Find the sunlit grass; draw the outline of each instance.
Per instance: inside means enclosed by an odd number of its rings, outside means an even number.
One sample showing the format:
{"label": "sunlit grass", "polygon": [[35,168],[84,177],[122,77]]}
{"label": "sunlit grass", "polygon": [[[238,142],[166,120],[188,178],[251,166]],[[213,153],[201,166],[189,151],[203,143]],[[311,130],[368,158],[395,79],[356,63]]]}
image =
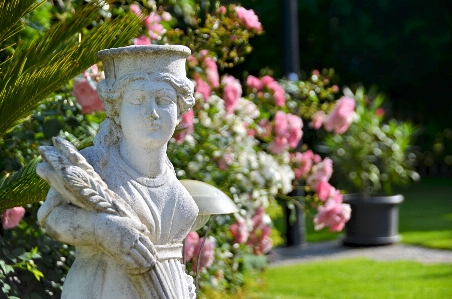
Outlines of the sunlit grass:
{"label": "sunlit grass", "polygon": [[351,299],[355,298],[366,299],[418,299],[431,298],[440,299],[452,298],[452,265],[425,265],[415,262],[404,261],[390,262],[375,261],[364,259],[344,259],[342,260],[326,261],[275,267],[267,269],[265,274],[266,284],[266,292],[258,297],[264,299],[270,298],[277,299]]}

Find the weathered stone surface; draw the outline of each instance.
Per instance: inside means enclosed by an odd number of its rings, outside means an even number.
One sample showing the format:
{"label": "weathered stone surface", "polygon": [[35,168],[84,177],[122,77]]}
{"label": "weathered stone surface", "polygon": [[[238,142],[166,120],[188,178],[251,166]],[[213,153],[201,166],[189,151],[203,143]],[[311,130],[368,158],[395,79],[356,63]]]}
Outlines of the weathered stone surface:
{"label": "weathered stone surface", "polygon": [[93,146],[79,152],[68,142],[59,138],[54,139],[54,147],[42,147],[40,151],[45,162],[38,166],[37,173],[53,186],[38,213],[40,223],[54,239],[77,246],[76,259],[69,272],[64,285],[62,298],[78,299],[95,298],[113,299],[118,298],[195,298],[195,290],[192,278],[185,274],[184,266],[180,262],[182,255],[182,242],[192,226],[198,213],[198,208],[188,192],[176,178],[173,167],[166,155],[167,143],[182,115],[193,106],[193,84],[185,75],[185,59],[191,53],[188,48],[181,46],[132,46],[100,51],[98,55],[104,64],[106,79],[98,84],[98,93],[106,108],[107,118],[101,125]]}

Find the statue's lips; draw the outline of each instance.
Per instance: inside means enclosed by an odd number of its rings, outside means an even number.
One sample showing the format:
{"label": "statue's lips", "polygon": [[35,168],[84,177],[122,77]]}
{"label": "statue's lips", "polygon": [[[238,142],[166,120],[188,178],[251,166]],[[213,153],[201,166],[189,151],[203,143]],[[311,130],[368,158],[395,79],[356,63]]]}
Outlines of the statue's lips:
{"label": "statue's lips", "polygon": [[160,127],[160,123],[152,122],[148,123],[147,123],[145,127],[150,131],[153,132],[157,131]]}

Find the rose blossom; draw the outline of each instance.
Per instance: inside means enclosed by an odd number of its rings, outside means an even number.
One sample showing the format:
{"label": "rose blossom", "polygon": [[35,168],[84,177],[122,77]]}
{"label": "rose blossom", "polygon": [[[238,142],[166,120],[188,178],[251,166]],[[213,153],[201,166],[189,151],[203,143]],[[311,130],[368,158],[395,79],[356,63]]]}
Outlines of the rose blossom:
{"label": "rose blossom", "polygon": [[258,19],[257,15],[255,13],[252,9],[248,10],[242,7],[236,5],[235,10],[236,12],[238,17],[244,24],[247,29],[253,29],[257,31],[257,32],[261,32],[262,30],[262,26]]}
{"label": "rose blossom", "polygon": [[292,159],[296,165],[294,169],[294,171],[296,179],[300,179],[305,177],[309,172],[311,169],[313,163],[313,159],[314,155],[312,151],[310,150],[307,151],[303,153],[298,152],[294,154],[292,154]]}
{"label": "rose blossom", "polygon": [[129,7],[130,9],[135,15],[140,16],[142,13],[140,6],[136,4],[131,4]]}
{"label": "rose blossom", "polygon": [[316,192],[320,199],[320,200],[325,201],[327,200],[335,189],[326,181],[320,181],[317,187],[317,188]]}
{"label": "rose blossom", "polygon": [[195,90],[193,91],[200,93],[206,101],[208,99],[211,93],[211,89],[209,85],[205,81],[200,78],[199,74],[196,73],[194,77],[194,79],[196,83]]}
{"label": "rose blossom", "polygon": [[324,125],[326,130],[331,132],[333,129],[336,134],[341,134],[345,132],[349,127],[353,120],[353,117],[355,105],[355,100],[352,98],[345,97],[345,96],[338,100],[334,109],[328,115]]}
{"label": "rose blossom", "polygon": [[314,113],[312,117],[312,121],[309,124],[310,127],[315,129],[318,130],[322,125],[326,117],[325,112],[323,111],[318,111]]}
{"label": "rose blossom", "polygon": [[186,136],[194,132],[194,122],[193,124],[194,119],[194,113],[193,109],[192,109],[182,115],[181,121],[179,125],[179,129],[183,130],[174,135],[174,139],[175,138],[177,143],[182,143],[185,139]]}
{"label": "rose blossom", "polygon": [[17,226],[23,217],[25,213],[25,209],[22,207],[13,207],[15,208],[8,209],[1,215],[2,221],[2,226],[4,230],[12,229],[13,228]]}
{"label": "rose blossom", "polygon": [[203,61],[203,63],[206,69],[205,71],[207,79],[207,80],[211,85],[214,88],[218,88],[220,84],[219,79],[218,68],[216,63],[214,59],[210,57],[206,57]]}
{"label": "rose blossom", "polygon": [[249,75],[246,80],[246,84],[249,88],[254,89],[255,89],[258,91],[259,91],[263,88],[263,84],[261,80],[258,78],[251,75]]}
{"label": "rose blossom", "polygon": [[302,136],[302,120],[298,116],[290,114],[286,114],[282,111],[279,111],[275,114],[274,123],[275,139],[269,144],[269,148],[273,153],[277,154],[288,148],[288,147],[295,148],[300,140]]}
{"label": "rose blossom", "polygon": [[342,203],[342,196],[339,197],[331,198],[327,200],[324,206],[320,206],[317,208],[318,214],[314,217],[315,230],[319,230],[328,225],[330,231],[334,232],[338,232],[342,230],[346,222],[350,219],[351,211],[350,205]]}
{"label": "rose blossom", "polygon": [[214,256],[215,244],[211,239],[207,239],[204,244],[202,251],[201,258],[199,255],[202,243],[204,239],[205,238],[200,238],[198,243],[194,251],[193,262],[193,270],[195,273],[197,269],[198,260],[200,257],[200,263],[199,270],[201,270],[208,267],[212,265],[214,260]]}
{"label": "rose blossom", "polygon": [[262,85],[263,83],[266,87],[267,86],[271,83],[275,81],[275,79],[270,76],[266,75],[262,77],[261,79]]}
{"label": "rose blossom", "polygon": [[72,92],[77,102],[81,105],[83,114],[87,114],[91,113],[95,111],[102,111],[105,109],[103,104],[100,100],[96,91],[90,83],[86,77],[81,79],[75,79]]}
{"label": "rose blossom", "polygon": [[246,242],[248,238],[249,234],[248,228],[245,221],[240,219],[241,220],[237,219],[237,221],[230,226],[230,230],[232,234],[235,243],[241,244]]}
{"label": "rose blossom", "polygon": [[333,171],[332,164],[332,160],[329,158],[325,158],[323,161],[313,166],[311,175],[308,176],[306,181],[308,185],[312,187],[315,191],[316,189],[317,191],[318,185],[321,181],[328,181],[331,177]]}
{"label": "rose blossom", "polygon": [[225,75],[222,80],[222,85],[224,85],[223,94],[223,99],[225,102],[225,107],[226,113],[230,114],[233,113],[236,108],[239,99],[242,93],[242,90],[240,82],[232,76],[228,75]]}
{"label": "rose blossom", "polygon": [[153,12],[145,19],[145,24],[151,39],[156,40],[160,38],[160,37],[165,31],[164,27],[159,23],[163,20],[162,19],[157,13]]}
{"label": "rose blossom", "polygon": [[269,89],[273,91],[274,95],[275,104],[278,106],[284,106],[285,104],[285,90],[275,81],[268,83],[267,86]]}
{"label": "rose blossom", "polygon": [[140,37],[134,39],[134,45],[139,45],[137,46],[145,45],[149,45],[151,44],[151,40],[146,36],[145,35],[141,35]]}
{"label": "rose blossom", "polygon": [[186,261],[188,261],[194,256],[195,250],[196,247],[199,242],[199,235],[195,232],[189,232],[185,239],[185,257]]}
{"label": "rose blossom", "polygon": [[286,114],[286,119],[288,123],[288,143],[291,148],[295,148],[298,144],[302,137],[302,133],[303,133],[302,129],[303,125],[302,120],[299,116],[291,114]]}

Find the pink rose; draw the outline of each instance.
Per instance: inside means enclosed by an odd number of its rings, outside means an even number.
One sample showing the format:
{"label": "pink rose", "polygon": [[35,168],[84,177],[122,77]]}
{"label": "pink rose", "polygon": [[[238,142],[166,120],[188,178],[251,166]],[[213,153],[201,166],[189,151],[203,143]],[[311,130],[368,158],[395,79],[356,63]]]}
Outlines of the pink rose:
{"label": "pink rose", "polygon": [[303,134],[302,128],[303,126],[302,120],[299,116],[291,114],[286,114],[286,119],[288,123],[288,143],[291,148],[296,148],[296,147],[301,139]]}
{"label": "pink rose", "polygon": [[222,80],[222,85],[224,86],[223,91],[223,99],[225,102],[225,109],[228,114],[230,114],[234,112],[238,104],[239,99],[242,93],[242,90],[240,82],[232,76],[228,75],[225,75]]}
{"label": "pink rose", "polygon": [[292,154],[291,159],[292,161],[295,165],[294,171],[296,179],[298,179],[305,178],[311,169],[313,162],[313,155],[314,157],[313,151],[309,150],[303,153],[298,152],[294,154]]}
{"label": "pink rose", "polygon": [[195,74],[194,78],[196,83],[195,90],[195,92],[197,92],[201,94],[206,101],[210,96],[211,92],[211,89],[209,85],[203,80],[202,80],[198,74]]}
{"label": "pink rose", "polygon": [[143,45],[149,45],[151,44],[151,40],[146,36],[145,35],[141,35],[140,37],[134,39],[134,45],[142,46]]}
{"label": "pink rose", "polygon": [[252,89],[257,89],[255,90],[259,91],[263,88],[263,84],[261,80],[258,78],[251,75],[250,74],[247,78],[246,83],[247,86]]}
{"label": "pink rose", "polygon": [[249,234],[248,228],[245,221],[237,219],[237,221],[230,226],[230,230],[232,234],[234,242],[240,244],[244,243],[247,241]]}
{"label": "pink rose", "polygon": [[157,13],[153,12],[145,19],[145,24],[151,39],[156,40],[160,38],[160,37],[165,31],[164,27],[159,23],[163,20],[162,19]]}
{"label": "pink rose", "polygon": [[225,14],[227,10],[225,6],[220,6],[218,12],[221,14]]}
{"label": "pink rose", "polygon": [[333,232],[338,232],[342,230],[345,224],[350,218],[351,212],[351,207],[347,204],[343,204],[341,200],[331,198],[326,201],[325,206],[319,206],[317,209],[318,212],[314,219],[315,229],[319,230],[325,227],[329,227],[329,230]]}
{"label": "pink rose", "polygon": [[284,106],[285,104],[285,90],[275,81],[268,83],[267,86],[269,89],[273,91],[274,95],[275,104],[278,106]]}
{"label": "pink rose", "polygon": [[327,200],[335,189],[326,181],[320,181],[317,187],[317,188],[316,192],[320,199],[320,200],[325,201]]}
{"label": "pink rose", "polygon": [[198,234],[195,232],[189,232],[186,238],[185,239],[185,257],[186,261],[189,261],[194,255],[196,246],[198,245],[200,239]]}
{"label": "pink rose", "polygon": [[275,115],[274,121],[274,125],[275,137],[272,143],[269,144],[269,148],[273,153],[277,154],[286,149],[290,147],[295,148],[300,140],[302,136],[302,126],[303,126],[301,118],[295,115],[290,114],[286,114],[282,111],[278,111]]}
{"label": "pink rose", "polygon": [[212,240],[208,239],[205,242],[202,251],[201,258],[199,255],[201,247],[202,241],[203,243],[204,238],[200,238],[198,243],[194,251],[193,262],[193,271],[196,272],[197,262],[198,264],[198,260],[200,257],[200,265],[199,270],[201,270],[208,267],[212,265],[214,260],[215,247],[215,243]]}
{"label": "pink rose", "polygon": [[274,139],[268,146],[268,148],[271,152],[275,154],[279,154],[288,148],[288,141],[286,137],[284,136],[278,136],[274,138]]}
{"label": "pink rose", "polygon": [[252,9],[248,10],[242,7],[236,5],[235,10],[236,12],[238,17],[243,23],[247,29],[253,29],[257,31],[257,32],[261,32],[262,30],[262,26],[258,19],[257,15],[256,15]]}
{"label": "pink rose", "polygon": [[12,229],[13,228],[17,226],[23,217],[25,213],[25,209],[22,207],[15,207],[13,208],[5,210],[1,216],[2,220],[2,226],[4,230]]}
{"label": "pink rose", "polygon": [[285,112],[279,111],[275,114],[274,121],[274,129],[277,136],[284,136],[286,135],[288,131],[288,126],[289,128],[287,121]]}
{"label": "pink rose", "polygon": [[326,118],[325,112],[323,111],[318,111],[314,113],[312,117],[312,121],[309,124],[310,127],[315,129],[317,130],[321,127],[323,123]]}
{"label": "pink rose", "polygon": [[220,84],[219,79],[218,67],[214,59],[210,57],[206,57],[203,62],[204,65],[206,69],[205,71],[207,79],[207,80],[211,85],[214,88],[218,88]]}
{"label": "pink rose", "polygon": [[353,117],[355,105],[355,101],[353,98],[349,98],[344,96],[337,101],[335,108],[331,111],[326,120],[324,126],[327,131],[333,131],[337,134],[341,134],[345,132],[353,121]]}
{"label": "pink rose", "polygon": [[136,4],[131,4],[129,7],[130,9],[135,15],[140,16],[141,16],[142,12],[140,6]]}
{"label": "pink rose", "polygon": [[330,158],[325,158],[323,161],[313,166],[311,175],[308,176],[306,181],[308,185],[312,187],[315,190],[317,190],[318,186],[321,181],[329,181],[333,172],[332,161]]}
{"label": "pink rose", "polygon": [[83,114],[87,114],[91,113],[95,111],[102,111],[105,109],[103,104],[100,100],[95,89],[89,83],[88,79],[85,78],[81,79],[75,79],[72,92],[77,102],[81,105]]}
{"label": "pink rose", "polygon": [[266,86],[268,86],[270,83],[275,82],[275,79],[270,76],[266,75],[267,76],[263,76],[261,79],[261,82]]}
{"label": "pink rose", "polygon": [[174,135],[174,139],[175,138],[177,143],[182,143],[185,139],[186,136],[194,132],[194,126],[193,122],[194,118],[194,113],[193,109],[192,109],[182,115],[180,124],[179,124],[178,128],[183,130]]}

